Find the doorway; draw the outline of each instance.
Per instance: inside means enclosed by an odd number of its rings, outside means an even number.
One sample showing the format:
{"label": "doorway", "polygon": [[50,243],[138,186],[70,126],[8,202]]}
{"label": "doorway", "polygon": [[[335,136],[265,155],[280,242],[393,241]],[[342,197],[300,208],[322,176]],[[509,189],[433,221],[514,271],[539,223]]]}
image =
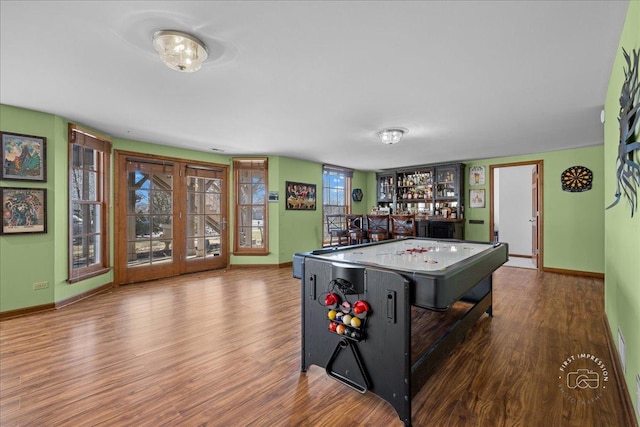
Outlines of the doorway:
{"label": "doorway", "polygon": [[115,186],[115,284],[122,284],[162,278],[192,272],[214,269],[225,268],[228,264],[227,197],[227,166],[187,162],[183,160],[116,151]]}
{"label": "doorway", "polygon": [[543,221],[542,210],[543,197],[542,184],[542,176],[543,160],[532,161],[494,165],[490,166],[491,197],[490,214],[490,234],[493,240],[509,243],[509,255],[512,265],[539,269],[543,266],[542,235]]}

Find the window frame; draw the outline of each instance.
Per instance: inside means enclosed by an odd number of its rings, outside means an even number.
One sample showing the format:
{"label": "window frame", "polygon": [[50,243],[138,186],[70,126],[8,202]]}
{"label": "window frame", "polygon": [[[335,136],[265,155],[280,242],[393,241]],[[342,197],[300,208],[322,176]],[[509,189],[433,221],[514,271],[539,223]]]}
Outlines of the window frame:
{"label": "window frame", "polygon": [[[69,122],[68,127],[68,216],[68,283],[73,283],[106,273],[111,270],[110,257],[109,216],[110,197],[109,176],[112,145],[110,138]],[[80,233],[86,236],[90,234],[100,238],[99,244],[94,247],[100,250],[98,261],[86,266],[75,268],[74,263],[74,207],[78,204],[99,206],[101,222],[98,230],[92,233]],[[73,198],[74,171],[83,170],[83,181],[87,168],[75,168],[74,163],[74,147],[88,148],[94,150],[97,155],[95,170],[96,176],[95,200],[78,200]]]}
{"label": "window frame", "polygon": [[[256,157],[254,158],[233,158],[234,188],[234,225],[233,236],[234,240],[233,255],[269,255],[268,222],[268,157]],[[248,207],[252,210],[258,207],[262,207],[263,211],[262,237],[263,243],[262,247],[244,246],[240,246],[242,229],[241,214],[243,207]],[[243,172],[248,170],[251,171],[260,170],[263,174],[263,182],[259,184],[264,186],[264,195],[262,203],[255,203],[252,196],[251,203],[241,203],[241,184],[248,184],[241,181],[241,176]],[[250,185],[257,185],[251,182]]]}
{"label": "window frame", "polygon": [[[352,169],[329,165],[323,165],[322,186],[322,193],[323,195],[322,204],[323,209],[322,220],[323,239],[321,244],[325,245],[330,242],[330,237],[326,226],[327,222],[326,216],[336,214],[350,214],[352,209],[352,203],[351,194],[353,173]],[[326,186],[325,176],[340,175],[345,178],[344,187],[338,187]],[[343,192],[343,200],[338,204],[325,203],[331,200],[332,192]],[[339,198],[337,193],[336,200]]]}

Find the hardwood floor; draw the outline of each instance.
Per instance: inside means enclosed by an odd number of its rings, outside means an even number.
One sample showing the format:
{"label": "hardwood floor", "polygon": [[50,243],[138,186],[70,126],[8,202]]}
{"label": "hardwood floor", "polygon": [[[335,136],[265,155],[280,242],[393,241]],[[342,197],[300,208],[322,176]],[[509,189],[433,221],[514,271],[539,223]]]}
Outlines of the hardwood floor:
{"label": "hardwood floor", "polygon": [[[300,372],[300,281],[291,277],[291,269],[254,268],[202,273],[122,287],[65,308],[0,322],[0,426],[19,426],[403,426],[392,407],[372,393],[360,394],[328,377],[323,370],[313,365],[305,374]],[[624,426],[623,409],[617,391],[603,330],[603,280],[503,267],[494,274],[494,319],[485,315],[413,400],[413,426]],[[571,401],[559,388],[559,367],[569,356],[582,353],[597,355],[609,369],[608,385],[594,402]]]}

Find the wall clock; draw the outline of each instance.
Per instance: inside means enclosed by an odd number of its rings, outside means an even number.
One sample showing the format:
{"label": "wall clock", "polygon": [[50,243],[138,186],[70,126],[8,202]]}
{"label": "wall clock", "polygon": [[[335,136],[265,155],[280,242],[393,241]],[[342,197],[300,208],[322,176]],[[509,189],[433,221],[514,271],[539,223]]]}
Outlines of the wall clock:
{"label": "wall clock", "polygon": [[592,186],[593,175],[591,170],[583,166],[572,166],[562,172],[561,177],[562,190],[570,192],[581,192],[590,190]]}

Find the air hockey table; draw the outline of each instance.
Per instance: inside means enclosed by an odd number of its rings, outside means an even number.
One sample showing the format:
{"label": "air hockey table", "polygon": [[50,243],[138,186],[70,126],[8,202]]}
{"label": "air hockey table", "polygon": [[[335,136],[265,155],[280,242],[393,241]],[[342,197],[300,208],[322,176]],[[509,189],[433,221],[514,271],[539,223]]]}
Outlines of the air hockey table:
{"label": "air hockey table", "polygon": [[[492,317],[492,273],[508,260],[508,246],[504,243],[489,243],[419,238],[406,238],[344,247],[335,247],[295,254],[293,258],[293,276],[301,280],[302,323],[301,368],[304,373],[311,364],[322,367],[329,376],[362,393],[369,391],[390,402],[406,426],[411,426],[411,401],[440,363],[465,336],[467,332],[485,312]],[[426,346],[418,346],[421,336],[412,335],[412,307],[445,313],[462,300],[470,307],[462,317],[456,318],[435,341],[431,340]],[[418,347],[425,350],[416,355],[412,350]]]}

